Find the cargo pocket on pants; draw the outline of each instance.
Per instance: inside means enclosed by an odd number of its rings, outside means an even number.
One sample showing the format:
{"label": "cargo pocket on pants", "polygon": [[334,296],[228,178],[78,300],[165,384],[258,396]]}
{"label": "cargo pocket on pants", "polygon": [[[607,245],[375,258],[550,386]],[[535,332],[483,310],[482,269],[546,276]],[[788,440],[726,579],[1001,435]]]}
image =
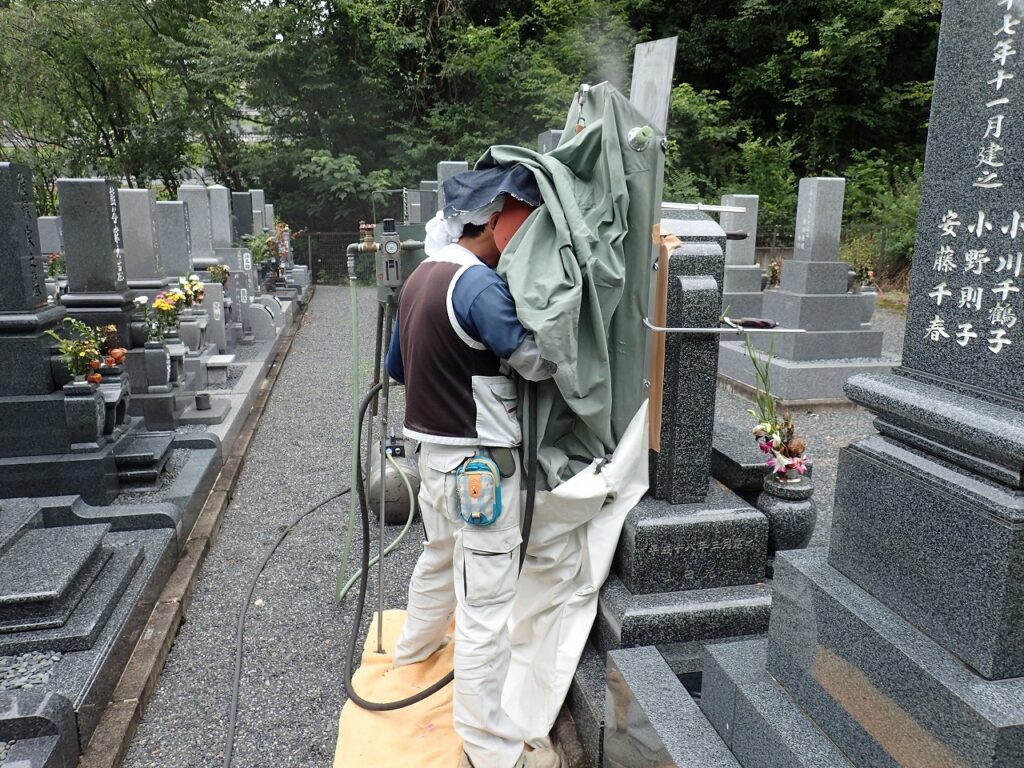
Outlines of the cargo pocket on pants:
{"label": "cargo pocket on pants", "polygon": [[464,587],[467,605],[477,607],[501,603],[511,599],[514,594],[518,577],[519,555],[521,535],[518,527],[496,530],[468,527],[462,529],[463,569]]}

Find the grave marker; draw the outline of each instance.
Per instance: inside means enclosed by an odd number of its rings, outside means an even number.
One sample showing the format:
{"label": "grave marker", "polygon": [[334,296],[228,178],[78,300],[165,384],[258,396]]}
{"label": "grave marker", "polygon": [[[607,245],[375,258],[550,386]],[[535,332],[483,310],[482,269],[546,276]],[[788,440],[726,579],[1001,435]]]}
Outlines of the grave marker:
{"label": "grave marker", "polygon": [[195,269],[204,269],[213,265],[216,261],[213,251],[213,243],[210,198],[206,187],[198,185],[184,185],[178,188],[178,200],[186,204],[188,213],[190,248],[191,255]]}
{"label": "grave marker", "polygon": [[231,205],[232,219],[234,223],[234,241],[233,245],[243,238],[254,234],[253,206],[251,193],[247,192],[231,192]]}
{"label": "grave marker", "polygon": [[211,235],[213,248],[233,248],[235,244],[234,226],[232,219],[232,199],[230,190],[222,185],[212,185],[208,190],[211,226]]}
{"label": "grave marker", "polygon": [[129,285],[134,289],[151,290],[161,290],[166,284],[167,277],[161,257],[159,237],[157,227],[157,214],[155,193],[148,189],[119,189],[118,194],[124,237],[124,246]]}
{"label": "grave marker", "polygon": [[191,247],[190,222],[186,202],[164,201],[156,203],[158,232],[164,266],[168,276],[176,278],[192,274],[193,270]]}

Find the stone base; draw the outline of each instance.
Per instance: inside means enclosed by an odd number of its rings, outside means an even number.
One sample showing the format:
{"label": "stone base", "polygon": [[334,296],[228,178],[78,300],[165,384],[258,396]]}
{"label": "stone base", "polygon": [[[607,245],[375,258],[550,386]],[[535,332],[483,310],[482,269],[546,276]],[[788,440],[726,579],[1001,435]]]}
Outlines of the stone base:
{"label": "stone base", "polygon": [[767,640],[761,639],[710,645],[706,649],[700,707],[726,745],[744,768],[852,768],[852,764],[836,747],[803,713],[766,671]]}
{"label": "stone base", "polygon": [[115,547],[135,545],[142,551],[142,560],[132,578],[123,588],[104,626],[90,649],[64,654],[54,668],[46,685],[46,689],[69,700],[76,714],[80,748],[84,750],[110,698],[159,593],[174,567],[177,550],[174,531],[167,528],[108,534],[108,541]]}
{"label": "stone base", "polygon": [[734,494],[714,481],[710,481],[705,502],[673,505],[645,496],[627,517],[616,555],[615,569],[625,587],[634,595],[722,587],[755,583],[763,578],[767,547],[768,525],[763,515]]}
{"label": "stone base", "polygon": [[608,653],[608,669],[603,768],[741,768],[739,764],[655,648],[647,647]]}
{"label": "stone base", "polygon": [[[772,390],[785,406],[828,404],[849,404],[843,389],[847,380],[854,375],[865,373],[888,373],[896,362],[876,359],[809,361],[794,361],[775,357],[770,364]],[[743,342],[725,342],[720,345],[719,366],[719,379],[739,394],[751,397],[757,386],[753,368]],[[767,355],[761,354],[761,360],[765,359]]]}
{"label": "stone base", "polygon": [[9,458],[0,458],[0,498],[33,496],[80,495],[91,504],[102,505],[110,504],[116,497],[119,491],[119,485],[114,443],[92,452]]}
{"label": "stone base", "polygon": [[79,744],[75,714],[69,702],[63,697],[38,688],[8,690],[0,693],[0,744],[15,742],[9,749],[3,765],[29,768],[73,768],[78,764]]}
{"label": "stone base", "polygon": [[173,390],[165,393],[151,394],[133,394],[129,402],[129,415],[142,417],[147,429],[157,431],[175,430],[180,422],[180,411],[176,394]]}
{"label": "stone base", "polygon": [[829,564],[960,658],[964,663],[987,678],[1024,678],[1024,584],[1019,576],[1024,570],[1024,494],[960,468],[956,468],[878,434],[856,442],[840,453]]}
{"label": "stone base", "polygon": [[614,574],[607,580],[600,593],[596,630],[598,649],[604,651],[612,649],[695,641],[764,633],[767,629],[771,602],[771,589],[768,583],[700,590],[642,595],[632,595]]}
{"label": "stone base", "polygon": [[776,561],[775,597],[768,648],[768,672],[841,751],[866,768],[898,768],[908,766],[968,766],[972,768],[1007,768],[1024,764],[1024,678],[987,682],[940,646],[826,564],[824,550],[781,552]]}
{"label": "stone base", "polygon": [[180,424],[185,425],[193,424],[206,425],[213,425],[222,423],[231,410],[231,403],[229,399],[221,397],[211,397],[210,408],[206,410],[198,410],[194,402],[185,409],[180,418]]}
{"label": "stone base", "polygon": [[775,343],[774,352],[778,358],[800,362],[809,361],[870,359],[880,359],[882,355],[883,339],[882,331],[863,330],[841,331],[811,331],[801,334],[779,334],[773,337],[765,333],[753,338],[754,346],[764,352],[770,351],[773,338]]}

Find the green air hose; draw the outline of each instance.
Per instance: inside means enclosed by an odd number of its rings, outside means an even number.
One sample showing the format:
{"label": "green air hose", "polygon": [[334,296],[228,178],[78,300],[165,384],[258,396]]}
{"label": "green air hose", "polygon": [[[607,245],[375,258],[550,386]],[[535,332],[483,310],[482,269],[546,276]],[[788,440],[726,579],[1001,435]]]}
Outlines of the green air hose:
{"label": "green air hose", "polygon": [[[348,265],[349,271],[350,298],[352,333],[352,380],[352,403],[353,407],[352,432],[354,445],[358,446],[361,436],[362,415],[354,406],[360,399],[359,374],[360,357],[359,344],[358,297],[356,287],[355,258],[350,256]],[[355,527],[355,523],[358,505],[356,494],[351,494],[350,499],[348,521],[342,556],[336,579],[335,602],[340,602],[344,596],[342,580],[347,569]],[[357,483],[360,472],[358,449],[353,451],[351,466],[351,488]]]}
{"label": "green air hose", "polygon": [[[410,500],[408,517],[402,530],[399,534],[384,550],[384,557],[388,556],[399,546],[411,527],[415,517],[416,501],[415,494],[407,475],[396,461],[392,455],[388,454],[387,458],[399,474],[404,484]],[[341,589],[337,597],[338,601],[343,600],[347,593],[361,576],[363,572],[361,567],[351,576]],[[375,555],[367,566],[371,568],[379,562],[379,555]]]}

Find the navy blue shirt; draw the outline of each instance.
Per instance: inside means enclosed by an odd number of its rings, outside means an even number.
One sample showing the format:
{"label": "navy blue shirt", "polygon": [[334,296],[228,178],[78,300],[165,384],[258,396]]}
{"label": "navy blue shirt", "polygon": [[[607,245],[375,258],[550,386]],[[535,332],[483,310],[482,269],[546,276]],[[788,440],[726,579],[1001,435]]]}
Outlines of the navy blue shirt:
{"label": "navy blue shirt", "polygon": [[[530,335],[519,321],[514,302],[506,282],[491,268],[482,263],[466,270],[459,278],[452,293],[452,304],[456,318],[463,330],[473,339],[483,344],[501,359],[507,359]],[[396,319],[385,363],[388,374],[396,381],[404,384],[404,367],[402,362],[398,324]]]}

